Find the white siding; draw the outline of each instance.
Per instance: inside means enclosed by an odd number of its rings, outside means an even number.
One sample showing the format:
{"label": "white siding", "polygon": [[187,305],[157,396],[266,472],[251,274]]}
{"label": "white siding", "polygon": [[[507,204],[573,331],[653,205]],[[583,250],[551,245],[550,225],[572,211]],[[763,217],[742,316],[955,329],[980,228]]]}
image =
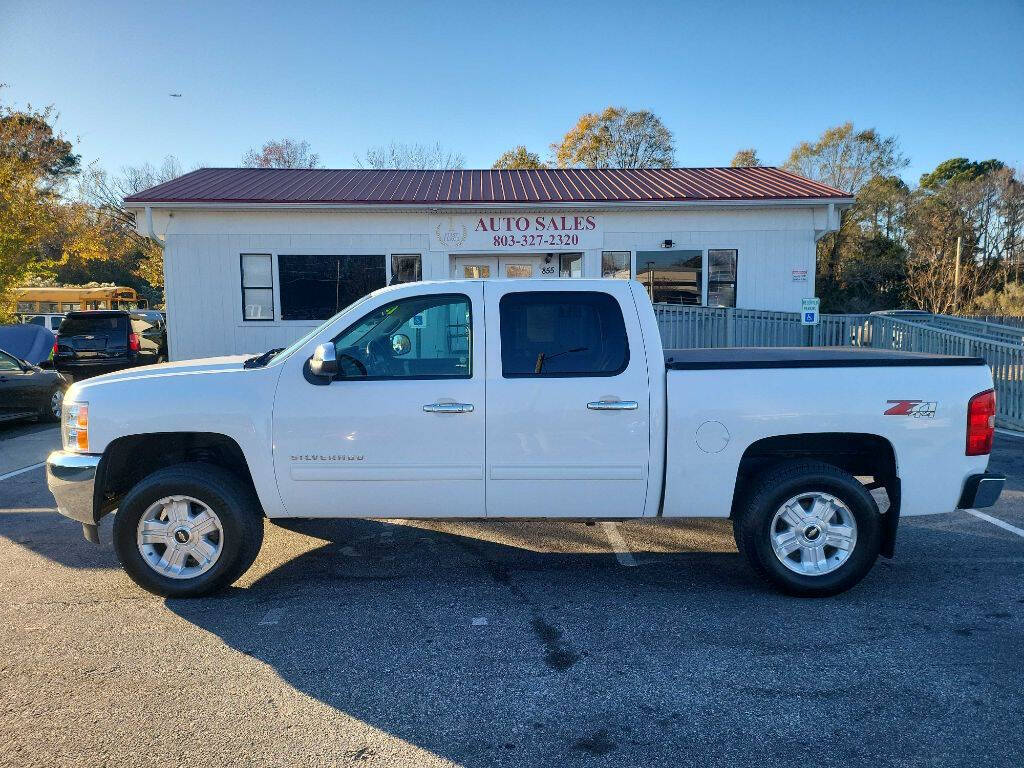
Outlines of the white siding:
{"label": "white siding", "polygon": [[[432,250],[426,211],[384,212],[341,210],[303,210],[205,211],[187,210],[154,211],[155,231],[166,236],[165,275],[170,354],[173,360],[224,354],[253,353],[290,343],[318,323],[280,320],[277,254],[384,254],[390,263],[390,253],[422,253],[424,279],[449,278],[449,253]],[[826,227],[827,208],[791,205],[655,210],[601,211],[604,250],[657,250],[665,239],[673,240],[675,249],[702,249],[716,248],[735,248],[738,252],[737,303],[740,307],[798,311],[800,299],[814,295],[815,231]],[[241,253],[270,253],[274,258],[275,321],[243,321],[240,279]],[[600,249],[585,250],[584,273],[585,277],[600,277]],[[807,270],[807,282],[793,282],[794,269]]]}

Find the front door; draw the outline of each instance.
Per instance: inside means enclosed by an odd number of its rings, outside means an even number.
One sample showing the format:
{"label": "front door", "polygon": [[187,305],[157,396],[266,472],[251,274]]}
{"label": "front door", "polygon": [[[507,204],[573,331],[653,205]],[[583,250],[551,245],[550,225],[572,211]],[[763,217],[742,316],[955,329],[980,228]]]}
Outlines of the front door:
{"label": "front door", "polygon": [[536,281],[536,288],[504,283],[485,284],[488,304],[487,323],[487,512],[493,517],[639,517],[645,514],[651,431],[648,375],[644,345],[627,281],[608,281],[607,292],[563,291],[557,282]]}
{"label": "front door", "polygon": [[288,360],[276,394],[274,412],[274,451],[275,471],[283,503],[292,517],[480,517],[484,509],[484,322],[482,282],[468,282],[458,287],[417,285],[415,295],[388,292],[362,305],[347,326],[316,342],[334,343],[341,372],[327,385],[303,375],[309,351],[302,350]]}

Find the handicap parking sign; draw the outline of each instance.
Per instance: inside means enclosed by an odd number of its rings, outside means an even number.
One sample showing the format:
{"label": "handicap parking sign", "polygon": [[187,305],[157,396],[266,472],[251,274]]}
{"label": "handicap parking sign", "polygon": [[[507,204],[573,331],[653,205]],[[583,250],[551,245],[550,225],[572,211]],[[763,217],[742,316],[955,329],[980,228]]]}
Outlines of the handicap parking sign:
{"label": "handicap parking sign", "polygon": [[819,324],[819,315],[820,299],[816,298],[803,298],[801,305],[801,319],[802,325],[815,325]]}

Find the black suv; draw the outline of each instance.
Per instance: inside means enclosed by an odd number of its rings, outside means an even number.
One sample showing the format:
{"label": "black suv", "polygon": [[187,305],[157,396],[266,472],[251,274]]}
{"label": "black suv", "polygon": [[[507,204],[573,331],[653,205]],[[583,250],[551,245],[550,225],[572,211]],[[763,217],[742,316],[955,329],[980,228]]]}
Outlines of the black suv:
{"label": "black suv", "polygon": [[131,367],[161,362],[167,359],[166,323],[162,313],[152,310],[97,310],[93,311],[68,312],[61,323],[54,346],[53,367],[78,379]]}

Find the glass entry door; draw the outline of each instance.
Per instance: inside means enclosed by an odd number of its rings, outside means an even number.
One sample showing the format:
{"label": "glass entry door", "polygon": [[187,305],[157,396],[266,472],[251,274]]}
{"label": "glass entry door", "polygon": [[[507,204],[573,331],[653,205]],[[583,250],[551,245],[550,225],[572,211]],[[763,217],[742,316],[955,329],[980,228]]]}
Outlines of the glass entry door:
{"label": "glass entry door", "polygon": [[512,254],[502,254],[491,256],[457,256],[453,258],[452,277],[458,279],[514,278],[519,279],[529,278],[556,279],[560,277],[582,277],[582,252],[538,254],[534,253]]}

